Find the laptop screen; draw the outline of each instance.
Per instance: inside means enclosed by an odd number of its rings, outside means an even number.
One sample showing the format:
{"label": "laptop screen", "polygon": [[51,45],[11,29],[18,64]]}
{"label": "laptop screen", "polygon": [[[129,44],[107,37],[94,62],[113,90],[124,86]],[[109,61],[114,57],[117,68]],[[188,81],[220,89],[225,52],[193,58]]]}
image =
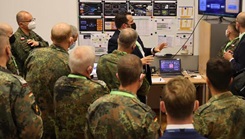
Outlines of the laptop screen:
{"label": "laptop screen", "polygon": [[180,73],[181,71],[181,60],[179,59],[162,59],[160,60],[159,61],[160,73],[177,73],[175,72]]}

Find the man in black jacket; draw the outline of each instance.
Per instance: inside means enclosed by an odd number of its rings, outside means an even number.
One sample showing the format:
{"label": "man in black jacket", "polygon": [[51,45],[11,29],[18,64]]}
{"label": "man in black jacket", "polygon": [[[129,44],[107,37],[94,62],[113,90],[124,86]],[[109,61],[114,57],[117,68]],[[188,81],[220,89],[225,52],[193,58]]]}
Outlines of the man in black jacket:
{"label": "man in black jacket", "polygon": [[239,36],[239,42],[234,52],[232,51],[228,51],[224,53],[224,58],[230,61],[232,65],[233,69],[233,74],[237,73],[238,72],[244,68],[245,68],[245,36],[245,12],[240,12],[242,13],[239,13],[236,19],[236,27],[239,31],[240,35]]}
{"label": "man in black jacket", "polygon": [[[158,52],[160,52],[164,47],[165,49],[166,45],[167,44],[163,43],[156,47],[152,48],[145,48],[143,43],[139,36],[136,43],[137,47],[134,49],[133,54],[137,55],[141,60],[144,66],[145,74],[146,72],[146,77],[149,83],[151,84],[151,71],[149,65],[154,60],[153,55]],[[113,51],[117,49],[118,45],[117,40],[120,33],[120,30],[127,28],[132,28],[136,30],[136,24],[134,23],[133,16],[129,13],[121,13],[115,16],[115,24],[117,28],[113,35],[110,39],[108,45],[108,53],[112,53]]]}

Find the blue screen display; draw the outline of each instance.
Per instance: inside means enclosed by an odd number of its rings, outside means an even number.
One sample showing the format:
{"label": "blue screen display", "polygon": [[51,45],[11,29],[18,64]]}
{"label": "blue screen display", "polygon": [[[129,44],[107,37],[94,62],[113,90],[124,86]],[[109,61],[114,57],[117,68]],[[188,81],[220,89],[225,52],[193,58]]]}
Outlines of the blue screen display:
{"label": "blue screen display", "polygon": [[236,17],[239,12],[241,12],[241,0],[198,0],[198,10],[199,14],[206,15],[220,16],[227,17]]}

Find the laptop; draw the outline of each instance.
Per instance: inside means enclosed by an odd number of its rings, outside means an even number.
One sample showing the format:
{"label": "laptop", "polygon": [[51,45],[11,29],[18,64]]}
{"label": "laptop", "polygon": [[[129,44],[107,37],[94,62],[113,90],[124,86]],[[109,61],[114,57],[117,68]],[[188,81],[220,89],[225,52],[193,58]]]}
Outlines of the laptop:
{"label": "laptop", "polygon": [[162,59],[158,61],[160,62],[159,63],[160,73],[161,77],[170,77],[168,78],[178,76],[183,76],[181,69],[182,69],[181,66],[181,59]]}

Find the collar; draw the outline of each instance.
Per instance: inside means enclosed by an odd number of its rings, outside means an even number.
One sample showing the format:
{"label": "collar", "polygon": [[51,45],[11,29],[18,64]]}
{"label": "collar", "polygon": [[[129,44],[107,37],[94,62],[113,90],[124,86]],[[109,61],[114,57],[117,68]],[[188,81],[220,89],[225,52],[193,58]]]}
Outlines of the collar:
{"label": "collar", "polygon": [[19,27],[17,31],[18,32],[21,34],[21,37],[26,37],[27,39],[30,35],[31,37],[32,31],[32,29],[29,33],[29,35],[27,35],[22,31],[20,27]]}
{"label": "collar", "polygon": [[2,71],[11,73],[13,72],[10,72],[7,68],[7,67],[0,66],[0,71]]}
{"label": "collar", "polygon": [[231,92],[229,91],[224,92],[219,94],[215,94],[217,95],[212,96],[206,104],[208,104],[214,101],[218,100],[232,96],[233,96]]}
{"label": "collar", "polygon": [[114,54],[123,56],[127,54],[128,53],[117,50],[114,50],[112,53]]}
{"label": "collar", "polygon": [[239,40],[243,39],[242,38],[245,34],[245,32],[241,33],[239,36]]}
{"label": "collar", "polygon": [[69,74],[68,77],[71,78],[75,78],[88,80],[86,79],[88,78],[82,75],[73,74]]}
{"label": "collar", "polygon": [[57,45],[53,44],[50,46],[50,48],[55,49],[59,51],[64,52],[68,54],[68,51],[67,51],[63,48]]}
{"label": "collar", "polygon": [[194,129],[194,128],[193,124],[169,124],[171,125],[167,125],[166,130],[179,129]]}
{"label": "collar", "polygon": [[112,95],[116,95],[128,97],[132,98],[136,98],[137,100],[137,96],[131,92],[124,90],[113,90],[109,93]]}

